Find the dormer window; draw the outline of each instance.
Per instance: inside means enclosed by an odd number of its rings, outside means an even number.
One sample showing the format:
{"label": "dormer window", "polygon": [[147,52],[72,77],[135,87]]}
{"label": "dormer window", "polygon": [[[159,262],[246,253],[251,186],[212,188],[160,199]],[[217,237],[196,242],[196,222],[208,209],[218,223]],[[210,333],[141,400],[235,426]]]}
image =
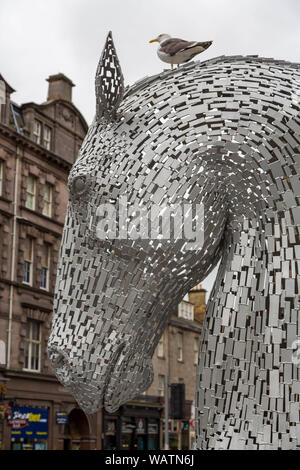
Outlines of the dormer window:
{"label": "dormer window", "polygon": [[41,143],[42,126],[40,121],[36,120],[34,120],[33,133],[33,138],[34,142],[40,145]]}
{"label": "dormer window", "polygon": [[49,126],[45,125],[44,127],[43,136],[43,146],[48,150],[52,149],[51,148],[51,128]]}
{"label": "dormer window", "polygon": [[33,138],[34,142],[40,145],[41,145],[48,150],[51,150],[52,130],[49,126],[44,124],[40,121],[36,119],[35,119],[33,123]]}

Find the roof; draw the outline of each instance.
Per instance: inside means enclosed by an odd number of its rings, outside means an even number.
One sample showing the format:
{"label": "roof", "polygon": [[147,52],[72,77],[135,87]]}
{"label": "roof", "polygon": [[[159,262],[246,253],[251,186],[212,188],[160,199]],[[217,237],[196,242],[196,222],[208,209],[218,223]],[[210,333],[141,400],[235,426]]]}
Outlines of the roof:
{"label": "roof", "polygon": [[0,122],[0,133],[10,138],[18,139],[15,141],[22,142],[26,147],[33,148],[38,152],[57,164],[70,171],[72,164],[70,163],[59,155],[37,144],[31,139],[16,130],[16,128],[7,125]]}
{"label": "roof", "polygon": [[89,127],[85,119],[81,113],[78,109],[72,102],[65,100],[61,98],[56,98],[58,99],[54,99],[38,104],[33,102],[29,102],[22,104],[20,108],[23,110],[29,107],[32,107],[38,110],[41,110],[41,108],[49,106],[59,102],[63,103],[64,105],[73,109],[78,116],[80,120],[85,131],[86,133]]}
{"label": "roof", "polygon": [[20,106],[16,103],[12,101],[10,101],[10,113],[14,128],[19,134],[24,135],[24,122],[22,112]]}
{"label": "roof", "polygon": [[169,321],[169,324],[175,326],[185,329],[193,331],[199,333],[202,331],[202,326],[198,321],[192,320],[188,320],[181,317],[179,317],[175,314],[171,317]]}
{"label": "roof", "polygon": [[6,87],[8,90],[10,94],[15,92],[16,90],[11,87],[8,83],[3,77],[0,73],[0,80],[1,80],[5,83]]}

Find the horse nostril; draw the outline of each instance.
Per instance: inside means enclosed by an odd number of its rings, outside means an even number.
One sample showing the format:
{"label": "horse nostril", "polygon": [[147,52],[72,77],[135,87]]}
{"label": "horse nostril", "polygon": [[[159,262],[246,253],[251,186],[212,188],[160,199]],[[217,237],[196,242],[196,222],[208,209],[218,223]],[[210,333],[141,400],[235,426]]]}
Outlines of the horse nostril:
{"label": "horse nostril", "polygon": [[57,369],[65,367],[68,363],[69,362],[67,357],[65,353],[60,351],[56,348],[55,347],[51,347],[50,349],[49,347],[49,358],[54,368]]}

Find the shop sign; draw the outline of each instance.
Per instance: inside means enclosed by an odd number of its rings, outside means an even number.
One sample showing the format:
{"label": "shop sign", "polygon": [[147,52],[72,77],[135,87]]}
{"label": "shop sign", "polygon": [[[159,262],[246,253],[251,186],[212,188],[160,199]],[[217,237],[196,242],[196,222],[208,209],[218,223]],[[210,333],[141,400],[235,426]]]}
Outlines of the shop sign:
{"label": "shop sign", "polygon": [[8,421],[8,425],[12,428],[11,431],[11,435],[12,437],[36,439],[47,439],[48,435],[48,408],[23,407],[13,407],[11,415]]}
{"label": "shop sign", "polygon": [[68,423],[68,413],[65,411],[57,411],[56,414],[56,424],[61,425],[69,424]]}
{"label": "shop sign", "polygon": [[9,427],[13,427],[15,429],[21,429],[28,425],[26,424],[28,423],[27,419],[16,418],[14,419],[9,419],[7,424],[8,424]]}
{"label": "shop sign", "polygon": [[132,424],[126,423],[122,423],[122,433],[132,433],[135,428],[136,430],[136,426]]}

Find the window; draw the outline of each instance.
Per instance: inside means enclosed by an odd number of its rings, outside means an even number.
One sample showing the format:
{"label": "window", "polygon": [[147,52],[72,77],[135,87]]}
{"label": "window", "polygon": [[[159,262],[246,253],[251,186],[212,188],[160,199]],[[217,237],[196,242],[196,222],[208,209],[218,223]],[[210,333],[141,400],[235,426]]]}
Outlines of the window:
{"label": "window", "polygon": [[158,395],[160,396],[164,396],[165,390],[165,376],[163,375],[158,375]]}
{"label": "window", "polygon": [[3,193],[3,186],[4,174],[3,176],[4,170],[3,172],[4,168],[4,165],[2,161],[0,161],[0,197]]}
{"label": "window", "polygon": [[52,185],[48,183],[46,183],[44,189],[43,208],[43,212],[42,210],[43,215],[50,217],[51,217],[52,207]]}
{"label": "window", "polygon": [[165,357],[164,356],[164,334],[163,334],[159,341],[157,349],[157,356],[161,358]]}
{"label": "window", "polygon": [[44,244],[42,250],[41,265],[42,263],[41,272],[40,288],[47,290],[49,290],[49,277],[50,257],[50,247],[48,244]]}
{"label": "window", "polygon": [[197,365],[198,364],[199,348],[199,338],[195,337],[194,340],[194,365]]}
{"label": "window", "polygon": [[40,371],[41,344],[41,324],[34,320],[28,320],[26,326],[25,349],[25,365],[24,369],[34,371]]}
{"label": "window", "polygon": [[183,361],[183,335],[182,333],[178,333],[177,336],[177,360],[181,362]]}
{"label": "window", "polygon": [[52,134],[51,128],[45,125],[44,127],[43,134],[43,145],[46,149],[50,150],[51,148],[51,132]]}
{"label": "window", "polygon": [[32,281],[33,261],[33,241],[32,239],[28,237],[25,242],[24,259],[23,283],[27,284],[32,285]]}
{"label": "window", "polygon": [[35,210],[35,203],[36,183],[36,178],[32,175],[28,175],[30,176],[27,176],[26,197],[26,201],[25,204],[26,208],[33,210]]}
{"label": "window", "polygon": [[194,305],[188,302],[184,301],[183,301],[179,303],[178,308],[178,317],[193,321],[194,319]]}
{"label": "window", "polygon": [[36,120],[34,120],[33,133],[33,139],[37,144],[41,144],[41,132],[42,126],[40,121]]}

